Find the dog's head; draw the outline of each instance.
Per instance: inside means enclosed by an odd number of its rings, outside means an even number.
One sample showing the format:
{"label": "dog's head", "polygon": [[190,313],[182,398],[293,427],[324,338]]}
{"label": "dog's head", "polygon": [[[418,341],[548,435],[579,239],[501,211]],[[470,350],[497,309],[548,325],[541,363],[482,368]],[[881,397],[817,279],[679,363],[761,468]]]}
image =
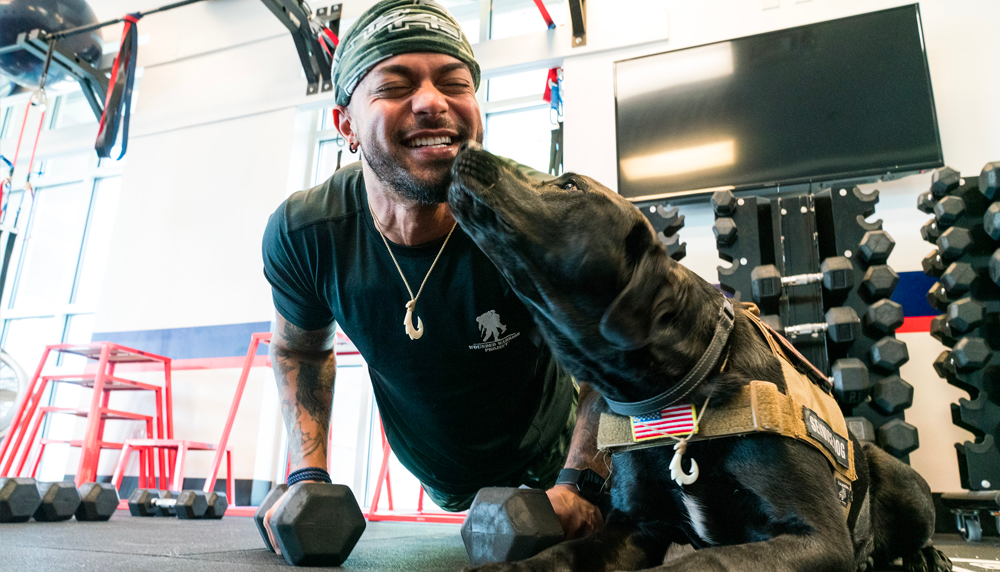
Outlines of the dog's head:
{"label": "dog's head", "polygon": [[631,401],[648,398],[683,376],[703,352],[713,333],[721,297],[713,287],[670,259],[649,223],[632,204],[591,178],[571,173],[547,180],[529,179],[511,162],[492,155],[473,142],[462,147],[453,167],[448,203],[460,225],[496,265],[533,314],[552,350],[577,379],[595,384],[609,398]]}

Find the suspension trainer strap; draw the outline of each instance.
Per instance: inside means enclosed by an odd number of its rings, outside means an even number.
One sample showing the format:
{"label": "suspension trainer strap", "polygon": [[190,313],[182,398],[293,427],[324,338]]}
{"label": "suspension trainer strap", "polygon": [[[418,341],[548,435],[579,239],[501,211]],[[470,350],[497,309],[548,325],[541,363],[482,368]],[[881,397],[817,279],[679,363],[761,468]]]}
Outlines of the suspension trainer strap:
{"label": "suspension trainer strap", "polygon": [[124,16],[125,25],[120,49],[113,66],[104,111],[101,118],[95,148],[101,158],[111,158],[111,150],[118,136],[119,121],[121,125],[121,151],[117,159],[120,160],[126,152],[133,86],[137,53],[137,22],[141,15],[137,13]]}

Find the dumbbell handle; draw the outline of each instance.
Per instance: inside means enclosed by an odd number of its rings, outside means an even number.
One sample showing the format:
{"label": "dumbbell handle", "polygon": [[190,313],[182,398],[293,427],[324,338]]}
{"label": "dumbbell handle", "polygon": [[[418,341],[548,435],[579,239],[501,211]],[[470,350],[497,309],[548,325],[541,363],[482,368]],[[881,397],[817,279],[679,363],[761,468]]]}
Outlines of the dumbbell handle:
{"label": "dumbbell handle", "polygon": [[823,281],[823,273],[807,273],[803,274],[788,276],[783,276],[781,279],[782,286],[799,285],[805,285]]}
{"label": "dumbbell handle", "polygon": [[177,505],[178,499],[176,498],[171,498],[167,499],[161,498],[151,499],[151,504],[157,507],[164,508],[172,508]]}
{"label": "dumbbell handle", "polygon": [[829,325],[826,323],[809,323],[792,326],[788,326],[784,328],[784,334],[794,336],[816,334],[825,332],[829,329]]}

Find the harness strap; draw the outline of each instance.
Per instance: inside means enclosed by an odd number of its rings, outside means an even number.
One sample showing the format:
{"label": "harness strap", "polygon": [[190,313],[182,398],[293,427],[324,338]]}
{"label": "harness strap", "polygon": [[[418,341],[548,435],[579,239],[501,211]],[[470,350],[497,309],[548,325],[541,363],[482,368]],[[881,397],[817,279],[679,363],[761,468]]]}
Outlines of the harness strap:
{"label": "harness strap", "polygon": [[706,379],[708,375],[716,366],[720,358],[734,324],[734,309],[730,300],[724,297],[713,337],[705,352],[692,369],[682,380],[657,396],[637,402],[628,402],[616,401],[604,398],[610,409],[619,415],[634,416],[661,410],[684,399],[687,395]]}

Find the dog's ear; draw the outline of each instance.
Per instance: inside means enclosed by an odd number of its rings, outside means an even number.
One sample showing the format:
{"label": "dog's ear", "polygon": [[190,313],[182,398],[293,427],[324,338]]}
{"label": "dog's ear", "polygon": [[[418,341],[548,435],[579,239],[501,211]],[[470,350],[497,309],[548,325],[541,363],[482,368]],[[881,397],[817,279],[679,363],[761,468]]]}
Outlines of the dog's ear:
{"label": "dog's ear", "polygon": [[662,249],[648,248],[637,262],[634,272],[628,284],[607,309],[601,319],[600,328],[601,335],[619,350],[632,350],[640,348],[648,344],[652,338],[654,325],[667,310],[664,303],[669,295],[669,272],[666,253]]}

